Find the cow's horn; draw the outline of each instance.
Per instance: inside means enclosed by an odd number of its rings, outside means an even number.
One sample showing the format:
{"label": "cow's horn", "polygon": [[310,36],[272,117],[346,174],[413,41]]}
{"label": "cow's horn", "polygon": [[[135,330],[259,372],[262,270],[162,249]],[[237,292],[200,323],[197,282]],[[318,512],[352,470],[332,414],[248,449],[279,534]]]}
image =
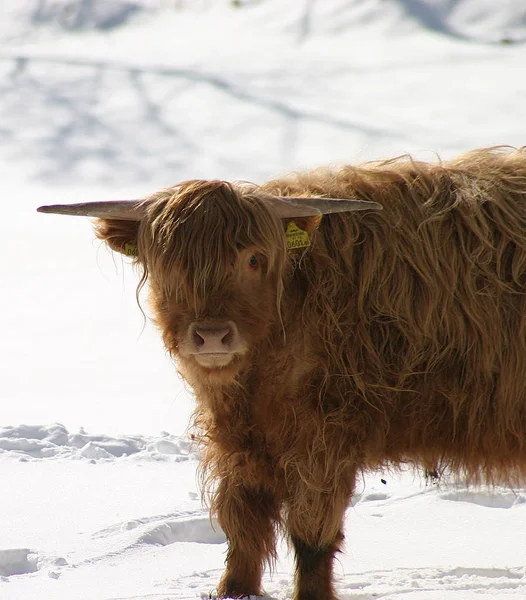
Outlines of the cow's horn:
{"label": "cow's horn", "polygon": [[271,204],[282,218],[309,216],[342,212],[369,210],[382,210],[382,205],[376,202],[354,199],[321,198],[315,197],[288,197],[263,194],[262,197],[265,201]]}
{"label": "cow's horn", "polygon": [[111,219],[140,221],[145,215],[147,203],[143,200],[121,200],[119,201],[94,202],[74,204],[42,206],[37,209],[37,212],[78,216],[84,216]]}

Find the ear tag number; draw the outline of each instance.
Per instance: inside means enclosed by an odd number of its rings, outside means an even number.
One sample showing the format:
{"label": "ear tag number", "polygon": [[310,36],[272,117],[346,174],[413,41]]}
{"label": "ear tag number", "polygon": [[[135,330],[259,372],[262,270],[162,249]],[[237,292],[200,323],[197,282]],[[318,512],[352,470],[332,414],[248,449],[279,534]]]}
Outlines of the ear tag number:
{"label": "ear tag number", "polygon": [[310,246],[310,238],[308,232],[300,229],[293,221],[289,222],[285,233],[286,237],[286,241],[287,249],[289,250],[307,247]]}
{"label": "ear tag number", "polygon": [[131,257],[136,257],[138,254],[138,249],[136,244],[132,243],[125,243],[124,247],[125,253],[126,256]]}

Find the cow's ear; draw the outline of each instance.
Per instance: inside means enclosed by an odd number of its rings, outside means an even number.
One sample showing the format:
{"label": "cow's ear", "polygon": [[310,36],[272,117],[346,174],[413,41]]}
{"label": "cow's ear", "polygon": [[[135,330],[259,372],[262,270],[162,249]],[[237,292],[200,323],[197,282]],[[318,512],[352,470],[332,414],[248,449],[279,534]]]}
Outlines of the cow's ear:
{"label": "cow's ear", "polygon": [[285,231],[287,228],[287,224],[291,221],[295,223],[299,228],[311,235],[316,231],[320,225],[323,215],[317,215],[310,217],[296,217],[292,219],[285,219],[286,224],[285,227]]}
{"label": "cow's ear", "polygon": [[289,225],[292,221],[299,229],[304,231],[311,235],[319,226],[324,215],[316,215],[314,216],[299,217],[289,218],[283,219],[284,223],[285,231],[289,230]]}
{"label": "cow's ear", "polygon": [[104,219],[97,219],[94,224],[94,227],[97,237],[107,244],[111,249],[131,257],[137,257],[137,243],[140,221],[128,220]]}

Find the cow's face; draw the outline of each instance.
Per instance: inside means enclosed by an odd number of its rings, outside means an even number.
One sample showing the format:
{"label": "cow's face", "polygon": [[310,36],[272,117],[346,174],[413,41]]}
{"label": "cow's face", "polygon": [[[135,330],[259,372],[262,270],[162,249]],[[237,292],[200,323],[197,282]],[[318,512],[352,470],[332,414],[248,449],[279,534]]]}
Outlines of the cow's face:
{"label": "cow's face", "polygon": [[185,285],[171,290],[163,289],[163,284],[150,275],[151,303],[156,321],[161,329],[166,347],[177,360],[183,374],[191,381],[204,379],[211,383],[228,383],[249,364],[256,346],[269,335],[269,331],[279,318],[279,286],[275,275],[268,272],[267,258],[254,247],[239,249],[231,261],[220,285],[210,285],[209,290],[193,290],[187,274],[183,272],[174,273],[180,284],[183,280]]}
{"label": "cow's face", "polygon": [[283,221],[255,197],[241,194],[226,183],[198,181],[179,186],[176,192],[160,194],[137,230],[138,260],[144,267],[150,290],[150,302],[155,320],[161,330],[166,347],[176,359],[183,374],[190,382],[229,383],[249,364],[259,343],[268,337],[270,328],[280,320],[279,308],[286,253]]}

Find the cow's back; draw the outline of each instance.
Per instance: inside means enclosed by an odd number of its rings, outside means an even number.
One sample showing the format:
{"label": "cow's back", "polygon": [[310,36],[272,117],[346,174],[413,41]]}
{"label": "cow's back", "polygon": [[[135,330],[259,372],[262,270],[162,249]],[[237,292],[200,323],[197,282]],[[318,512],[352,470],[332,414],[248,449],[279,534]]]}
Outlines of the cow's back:
{"label": "cow's back", "polygon": [[404,160],[355,168],[345,167],[337,172],[321,171],[291,179],[291,193],[325,193],[330,196],[357,197],[382,203],[384,211],[359,214],[330,215],[321,221],[310,250],[299,262],[290,289],[306,289],[302,312],[295,320],[296,326],[312,332],[307,342],[319,363],[309,377],[333,416],[338,413],[353,443],[363,444],[363,462],[372,465],[412,458],[432,465],[443,461],[457,470],[464,468],[474,477],[507,478],[526,456],[526,151],[477,151],[448,164],[432,165]]}

